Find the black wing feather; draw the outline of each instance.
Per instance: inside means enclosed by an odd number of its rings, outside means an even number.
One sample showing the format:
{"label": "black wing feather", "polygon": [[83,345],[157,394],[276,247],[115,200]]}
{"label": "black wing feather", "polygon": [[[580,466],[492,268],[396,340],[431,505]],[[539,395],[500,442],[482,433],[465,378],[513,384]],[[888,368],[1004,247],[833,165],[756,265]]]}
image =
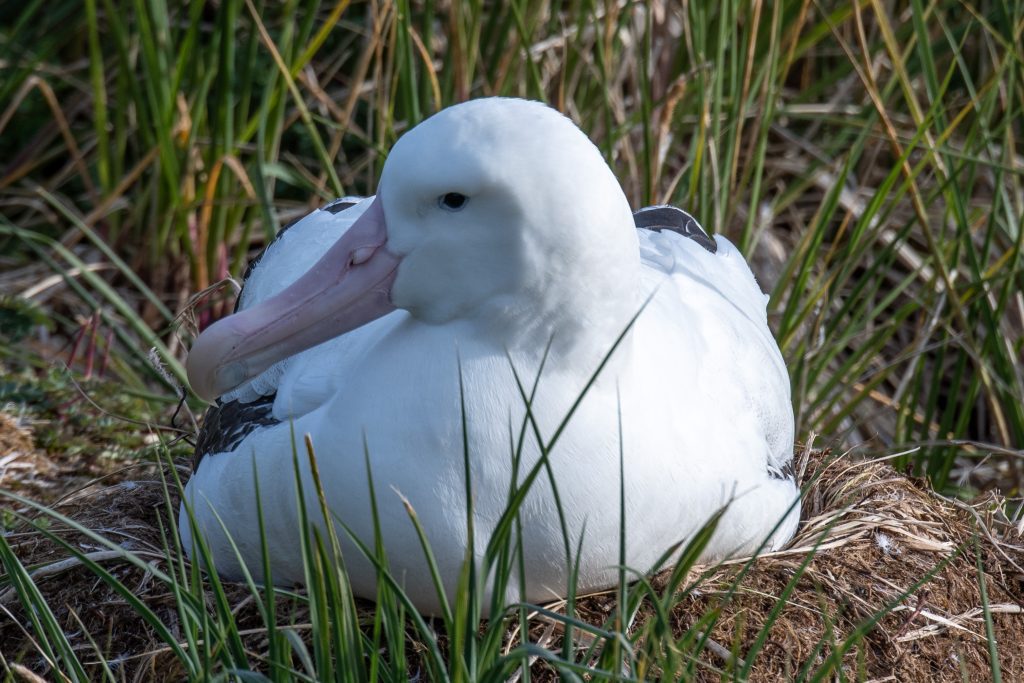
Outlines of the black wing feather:
{"label": "black wing feather", "polygon": [[233,451],[243,439],[258,428],[279,424],[279,420],[274,417],[272,411],[275,395],[263,396],[251,402],[232,401],[224,402],[218,401],[205,412],[196,445],[193,461],[193,469],[197,469],[203,457],[209,454]]}
{"label": "black wing feather", "polygon": [[642,208],[633,214],[636,228],[650,230],[658,232],[665,230],[676,232],[695,241],[711,253],[717,253],[717,243],[704,230],[698,221],[686,211],[673,206],[660,205]]}

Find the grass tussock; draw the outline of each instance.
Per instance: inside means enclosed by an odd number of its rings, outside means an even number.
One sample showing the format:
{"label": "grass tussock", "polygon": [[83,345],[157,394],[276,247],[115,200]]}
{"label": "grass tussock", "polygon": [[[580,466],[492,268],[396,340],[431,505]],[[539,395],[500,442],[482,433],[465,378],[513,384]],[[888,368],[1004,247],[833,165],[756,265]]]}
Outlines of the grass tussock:
{"label": "grass tussock", "polygon": [[[807,449],[798,454],[799,470],[807,487],[800,531],[788,548],[751,561],[740,559],[713,566],[692,566],[677,585],[670,569],[650,579],[651,590],[667,599],[662,603],[646,599],[635,606],[621,632],[636,656],[618,678],[624,680],[671,677],[738,680],[813,680],[841,675],[855,681],[895,675],[898,680],[991,680],[988,627],[998,645],[998,669],[1009,681],[1024,676],[1024,621],[1019,597],[1024,589],[1024,543],[1005,516],[1005,501],[994,495],[972,506],[938,495],[923,482],[902,477],[883,462],[855,462]],[[179,680],[193,673],[173,647],[186,647],[175,588],[161,579],[179,560],[167,542],[177,498],[156,470],[111,485],[102,483],[75,492],[52,508],[75,523],[72,527],[23,506],[17,511],[36,521],[13,526],[4,539],[26,570],[92,678],[108,668],[123,680]],[[250,667],[267,672],[269,661],[280,667],[280,655],[270,652],[265,614],[248,586],[240,583],[202,589],[212,622],[201,647],[213,651],[230,646],[217,622],[215,603],[223,599]],[[598,668],[609,646],[579,626],[606,629],[620,610],[615,591],[576,598],[574,633],[568,656],[579,669]],[[14,588],[0,589],[0,606],[9,618],[0,621],[0,637],[7,660],[42,674],[52,670],[40,656]],[[309,647],[314,633],[309,594],[299,589],[276,589],[275,625]],[[564,649],[564,601],[527,612],[529,640],[555,653]],[[450,637],[438,619],[429,626],[434,642],[425,644],[420,633],[410,629],[401,676],[422,677],[429,671],[425,652],[449,647]],[[156,630],[130,600],[84,565],[97,563],[131,592],[165,628]],[[358,620],[368,638],[381,616],[373,602],[357,601]],[[542,659],[533,659],[531,681],[555,680],[565,672]],[[514,648],[523,628],[515,611],[504,619],[505,653]],[[303,673],[301,649],[288,658],[295,672]],[[15,430],[4,442],[24,448],[24,434]],[[113,549],[82,533],[83,528],[112,541]]]}

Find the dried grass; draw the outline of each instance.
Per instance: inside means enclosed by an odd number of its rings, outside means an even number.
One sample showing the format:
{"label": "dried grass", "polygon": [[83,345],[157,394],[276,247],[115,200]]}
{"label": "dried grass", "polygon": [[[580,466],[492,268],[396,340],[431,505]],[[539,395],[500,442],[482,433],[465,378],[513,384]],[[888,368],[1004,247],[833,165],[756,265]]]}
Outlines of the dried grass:
{"label": "dried grass", "polygon": [[[717,680],[719,671],[742,662],[781,594],[815,544],[821,544],[779,614],[753,667],[753,680],[777,680],[795,676],[810,659],[812,667],[824,661],[857,626],[900,596],[944,560],[948,560],[920,590],[900,603],[842,657],[845,671],[854,679],[901,680],[988,680],[990,673],[974,541],[978,544],[1005,680],[1024,680],[1024,552],[1018,532],[999,515],[1001,500],[992,494],[973,507],[938,496],[923,482],[908,479],[881,462],[856,462],[805,450],[799,467],[804,481],[810,481],[800,530],[788,549],[759,558],[733,592],[742,560],[700,570],[707,573],[696,589],[679,601],[671,617],[678,637],[712,609],[720,612],[698,666],[700,675]],[[50,565],[36,574],[38,585],[85,662],[93,659],[80,621],[110,660],[122,662],[127,680],[180,680],[185,674],[166,647],[120,597],[36,530],[9,531],[7,539],[26,566]],[[168,570],[162,529],[167,529],[167,503],[159,477],[86,488],[56,505],[58,511]],[[158,580],[53,523],[49,529],[61,533],[123,581],[178,635],[178,615],[172,594]],[[45,674],[46,669],[33,648],[17,600],[0,590],[0,637],[6,659]],[[227,585],[228,596],[254,662],[267,644],[252,596],[243,585]],[[614,594],[597,594],[579,600],[578,616],[596,624],[605,623],[615,608]],[[306,608],[295,600],[280,600],[279,620],[305,636],[310,629]],[[552,649],[561,645],[557,626],[539,617],[530,626],[531,638]],[[26,449],[25,432],[11,433],[10,422],[0,422],[1,460],[9,448]],[[555,675],[538,662],[534,670],[541,681]],[[633,626],[634,630],[652,616],[644,607]],[[416,663],[416,643],[409,643],[410,662]]]}
{"label": "dried grass", "polygon": [[[855,678],[910,680],[961,680],[963,670],[969,680],[989,680],[991,676],[973,538],[977,538],[1005,680],[1024,680],[1024,548],[1016,531],[993,514],[1002,502],[993,494],[971,507],[939,496],[924,482],[902,476],[882,462],[855,462],[814,452],[805,456],[803,478],[818,477],[806,494],[800,531],[787,549],[759,559],[729,603],[721,603],[741,565],[736,560],[714,571],[701,585],[699,593],[681,603],[675,615],[681,630],[720,603],[723,615],[709,635],[719,643],[739,643],[740,655],[758,633],[777,597],[796,573],[808,552],[819,542],[820,546],[783,608],[754,667],[754,680],[775,680],[799,670],[811,656],[820,662],[862,622],[893,602],[960,547],[962,551],[940,569],[921,589],[893,609],[862,641],[843,657],[844,667]],[[816,656],[815,647],[823,636],[829,640]]]}
{"label": "dried grass", "polygon": [[30,430],[23,426],[18,419],[0,411],[0,488],[19,491],[37,498],[44,498],[55,485],[57,466],[43,451],[35,448]]}

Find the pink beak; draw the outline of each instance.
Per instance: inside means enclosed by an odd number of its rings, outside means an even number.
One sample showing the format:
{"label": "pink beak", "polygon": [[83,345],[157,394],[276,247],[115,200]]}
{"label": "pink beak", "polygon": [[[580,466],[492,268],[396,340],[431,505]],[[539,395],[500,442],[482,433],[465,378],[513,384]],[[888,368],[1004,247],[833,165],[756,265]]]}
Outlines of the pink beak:
{"label": "pink beak", "polygon": [[361,326],[393,310],[390,293],[400,259],[386,249],[387,227],[379,196],[313,267],[285,290],[253,307],[216,322],[195,340],[187,359],[188,378],[195,393],[204,399],[212,400],[260,374],[276,362]]}

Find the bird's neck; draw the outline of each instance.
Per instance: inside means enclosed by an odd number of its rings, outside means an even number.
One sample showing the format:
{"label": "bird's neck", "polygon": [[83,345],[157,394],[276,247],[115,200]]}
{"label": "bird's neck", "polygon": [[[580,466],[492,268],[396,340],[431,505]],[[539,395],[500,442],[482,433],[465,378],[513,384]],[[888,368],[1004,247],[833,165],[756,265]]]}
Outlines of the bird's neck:
{"label": "bird's neck", "polygon": [[627,330],[644,304],[638,283],[638,273],[629,268],[621,268],[615,273],[590,273],[596,277],[576,277],[570,282],[549,282],[535,291],[508,297],[496,297],[484,303],[472,318],[474,333],[516,356],[538,359],[545,355],[550,365],[556,367],[562,364],[595,369]]}

